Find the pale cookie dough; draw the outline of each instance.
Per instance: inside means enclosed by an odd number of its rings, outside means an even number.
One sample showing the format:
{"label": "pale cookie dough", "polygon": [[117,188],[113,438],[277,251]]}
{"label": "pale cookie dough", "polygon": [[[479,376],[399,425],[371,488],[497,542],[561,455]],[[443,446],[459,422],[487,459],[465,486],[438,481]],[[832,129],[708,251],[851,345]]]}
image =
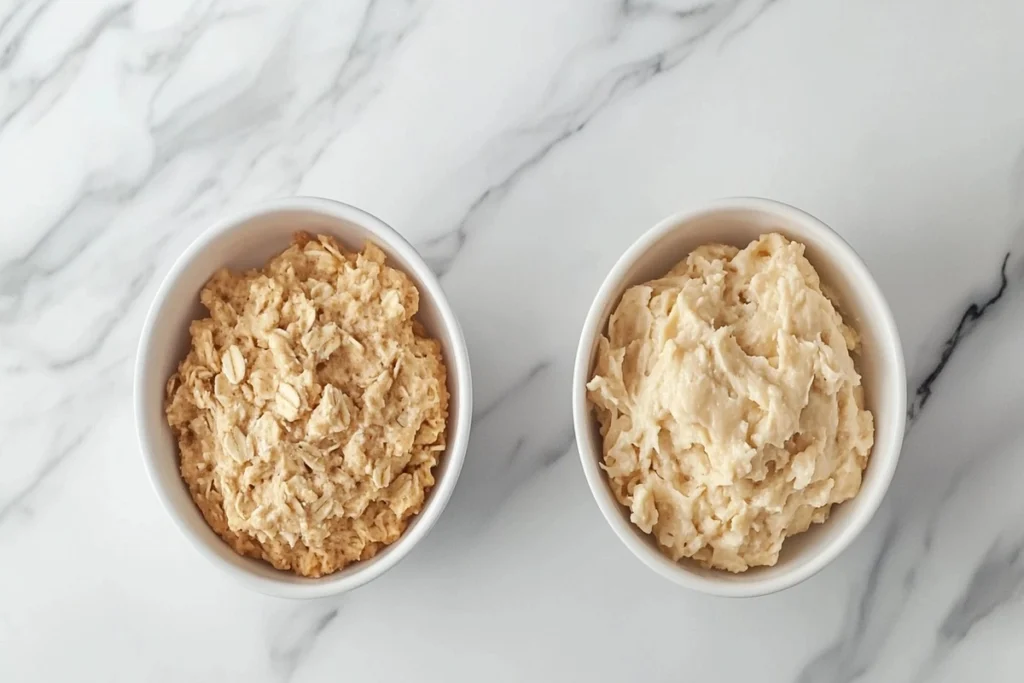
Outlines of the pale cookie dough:
{"label": "pale cookie dough", "polygon": [[699,247],[664,277],[627,290],[610,318],[607,337],[600,338],[594,375],[587,387],[603,436],[603,465],[617,500],[631,510],[631,522],[653,537],[671,559],[692,558],[702,565],[736,572],[777,562],[784,539],[828,518],[831,506],[856,496],[873,442],[873,417],[864,407],[861,380],[851,356],[859,341],[821,289],[818,274],[804,256],[804,247],[777,234],[766,234],[742,250],[722,244]]}
{"label": "pale cookie dough", "polygon": [[440,345],[412,318],[418,310],[419,292],[407,275],[386,265],[383,251],[369,243],[360,254],[345,253],[331,237],[299,235],[294,244],[261,269],[238,273],[221,270],[206,284],[199,297],[211,316],[191,323],[192,348],[167,385],[166,417],[179,442],[182,475],[208,524],[238,553],[266,560],[277,568],[315,577],[337,571],[352,562],[368,559],[401,536],[412,516],[419,512],[434,481],[432,470],[445,448],[448,395]]}

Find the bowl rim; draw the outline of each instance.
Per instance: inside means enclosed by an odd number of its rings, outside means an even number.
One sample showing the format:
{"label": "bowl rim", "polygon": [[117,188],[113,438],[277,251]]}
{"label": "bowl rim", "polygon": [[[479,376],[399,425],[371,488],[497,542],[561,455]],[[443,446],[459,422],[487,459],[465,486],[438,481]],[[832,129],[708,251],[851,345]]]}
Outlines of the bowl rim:
{"label": "bowl rim", "polygon": [[[437,277],[412,245],[403,236],[377,216],[355,206],[327,198],[308,196],[290,196],[261,202],[220,217],[198,235],[176,259],[161,283],[148,309],[136,352],[133,382],[133,413],[139,446],[149,481],[164,510],[191,545],[215,567],[248,588],[264,594],[285,598],[306,599],[335,595],[357,588],[382,575],[396,565],[427,535],[439,518],[450,499],[462,469],[468,447],[472,415],[472,383],[469,356],[462,328]],[[452,357],[459,401],[457,413],[448,415],[453,435],[446,450],[447,470],[438,478],[414,525],[389,546],[389,552],[361,562],[355,571],[345,575],[334,574],[316,578],[299,577],[282,571],[280,579],[262,575],[246,567],[240,555],[237,563],[227,560],[214,550],[210,540],[197,534],[177,512],[168,492],[171,484],[156,470],[154,450],[150,448],[157,428],[145,419],[143,403],[154,325],[187,267],[219,236],[263,216],[286,211],[302,211],[357,224],[373,236],[388,256],[395,254],[403,259],[434,303],[452,342]]]}
{"label": "bowl rim", "polygon": [[[905,363],[902,345],[891,308],[874,278],[856,251],[832,228],[807,212],[780,201],[759,197],[739,196],[719,199],[674,213],[660,220],[631,244],[615,263],[600,286],[585,319],[577,348],[573,374],[573,425],[581,464],[592,496],[606,521],[625,546],[642,562],[660,575],[681,586],[708,594],[724,597],[752,597],[771,594],[791,587],[815,575],[842,553],[865,528],[879,508],[895,473],[906,426],[907,393]],[[733,210],[748,210],[775,216],[786,224],[798,224],[819,235],[830,258],[845,259],[863,288],[872,310],[872,323],[884,340],[885,354],[891,356],[897,377],[895,382],[897,419],[893,437],[881,452],[872,450],[872,462],[881,467],[875,490],[858,492],[862,498],[855,517],[844,530],[807,561],[793,569],[765,579],[739,583],[698,574],[683,564],[674,562],[650,546],[633,524],[623,518],[613,494],[599,465],[601,447],[592,437],[592,423],[586,388],[592,363],[592,353],[597,335],[603,331],[608,319],[602,314],[611,296],[634,264],[666,235],[706,216]]]}

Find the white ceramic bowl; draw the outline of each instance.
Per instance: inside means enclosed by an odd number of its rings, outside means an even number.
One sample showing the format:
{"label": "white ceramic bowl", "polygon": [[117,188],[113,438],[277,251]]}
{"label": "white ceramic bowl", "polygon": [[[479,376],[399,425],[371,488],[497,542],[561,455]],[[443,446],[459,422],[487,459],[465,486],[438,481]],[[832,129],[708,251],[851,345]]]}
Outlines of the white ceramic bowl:
{"label": "white ceramic bowl", "polygon": [[[376,578],[395,565],[428,533],[450,498],[462,466],[470,432],[472,401],[470,363],[461,329],[435,276],[410,244],[384,222],[360,209],[327,199],[299,197],[273,201],[222,220],[203,233],[174,264],[155,297],[143,329],[136,362],[134,401],[138,435],[145,464],[157,495],[186,537],[209,561],[250,588],[280,597],[311,598],[344,592]],[[306,578],[274,569],[269,563],[236,555],[206,524],[180,476],[178,447],[164,416],[164,394],[166,381],[186,354],[190,343],[188,329],[190,321],[207,315],[198,298],[202,286],[221,267],[240,269],[263,266],[270,257],[286,249],[296,231],[331,235],[351,250],[360,250],[369,239],[385,251],[391,264],[411,276],[421,293],[418,317],[432,336],[440,340],[448,370],[448,388],[451,396],[448,431],[448,446],[435,471],[436,482],[419,514],[413,519],[400,539],[372,558],[322,578]]]}
{"label": "white ceramic bowl", "polygon": [[[765,199],[739,198],[718,201],[705,207],[667,217],[634,243],[613,267],[596,296],[583,327],[574,369],[573,400],[574,427],[583,469],[598,506],[615,533],[637,557],[656,572],[682,586],[717,595],[735,597],[763,595],[787,588],[815,574],[842,552],[865,527],[881,503],[896,467],[904,432],[906,412],[906,389],[903,353],[894,318],[878,286],[855,251],[826,225],[804,212],[787,205]],[[834,508],[828,520],[786,540],[777,565],[758,568],[739,574],[701,568],[693,562],[674,562],[659,551],[653,539],[630,522],[628,509],[616,502],[603,470],[600,433],[586,397],[586,383],[590,379],[598,336],[606,331],[607,320],[626,288],[662,275],[699,245],[716,242],[743,247],[758,236],[773,230],[806,245],[806,254],[835,298],[845,321],[858,330],[864,343],[859,363],[865,389],[865,401],[875,418],[875,442],[858,496]]]}

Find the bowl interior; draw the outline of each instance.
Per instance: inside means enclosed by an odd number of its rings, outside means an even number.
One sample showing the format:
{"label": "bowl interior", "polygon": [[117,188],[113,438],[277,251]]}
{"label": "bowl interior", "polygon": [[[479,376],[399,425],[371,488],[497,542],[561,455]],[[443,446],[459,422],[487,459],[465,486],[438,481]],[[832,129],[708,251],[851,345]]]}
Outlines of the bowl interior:
{"label": "bowl interior", "polygon": [[[585,411],[587,423],[580,448],[593,463],[584,463],[593,475],[598,471],[602,484],[594,490],[607,517],[624,542],[661,573],[672,578],[682,571],[715,584],[728,584],[725,594],[752,594],[755,585],[769,592],[799,581],[821,568],[854,537],[874,513],[891,479],[902,439],[905,409],[905,382],[900,342],[884,299],[861,262],[837,235],[806,214],[785,206],[751,199],[666,221],[643,238],[619,262],[600,294],[594,320],[598,321],[586,352],[587,381],[593,368],[597,335],[606,333],[607,321],[625,289],[663,275],[699,245],[717,242],[742,247],[766,232],[777,232],[806,245],[806,256],[818,272],[830,298],[837,305],[845,321],[859,332],[863,344],[856,362],[864,383],[866,407],[875,414],[875,442],[860,493],[852,500],[833,508],[829,520],[787,540],[776,566],[755,568],[740,574],[705,569],[692,562],[675,563],[659,552],[653,537],[643,533],[629,522],[629,511],[615,501],[603,471],[595,469],[601,457],[601,441],[597,423],[587,405],[576,407]],[[585,388],[576,388],[585,403]]]}
{"label": "bowl interior", "polygon": [[[300,208],[283,208],[253,215],[203,235],[178,261],[154,302],[148,335],[144,334],[139,357],[136,400],[140,435],[157,491],[198,547],[219,564],[237,568],[256,578],[256,587],[265,591],[271,584],[290,584],[297,587],[330,584],[360,584],[354,578],[372,566],[390,566],[423,534],[443,507],[461,467],[461,453],[453,459],[453,451],[463,450],[469,426],[464,401],[470,400],[459,377],[468,382],[468,363],[458,326],[445,320],[436,280],[427,283],[423,263],[414,263],[415,252],[400,236],[369,215],[356,220]],[[369,239],[387,252],[389,265],[399,268],[414,280],[420,292],[420,307],[417,317],[431,335],[441,342],[448,371],[449,408],[448,447],[435,470],[435,483],[420,513],[413,518],[402,537],[371,560],[350,565],[337,573],[315,580],[276,570],[265,562],[238,556],[207,526],[180,476],[177,443],[164,417],[164,385],[190,347],[189,323],[208,314],[198,299],[201,288],[216,271],[225,267],[237,270],[263,266],[272,257],[288,247],[296,231],[331,235],[349,250],[360,250]],[[365,224],[378,222],[373,232]]]}

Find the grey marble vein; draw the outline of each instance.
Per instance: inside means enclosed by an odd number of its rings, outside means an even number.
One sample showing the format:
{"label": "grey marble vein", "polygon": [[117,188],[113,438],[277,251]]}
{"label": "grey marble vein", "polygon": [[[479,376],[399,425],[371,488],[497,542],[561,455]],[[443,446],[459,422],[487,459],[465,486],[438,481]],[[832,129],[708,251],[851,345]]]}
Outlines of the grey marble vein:
{"label": "grey marble vein", "polygon": [[[556,463],[570,451],[575,442],[574,430],[572,424],[568,424],[561,430],[562,434],[550,445],[540,448],[535,456],[528,459],[529,465],[520,477],[516,478],[506,491],[502,499],[509,496],[519,487]],[[509,452],[503,459],[506,464],[506,469],[510,469],[521,459],[526,443],[526,438],[521,436],[517,440]]]}
{"label": "grey marble vein", "polygon": [[[622,64],[608,71],[581,93],[573,97],[567,106],[539,112],[535,119],[504,135],[505,140],[522,141],[524,132],[538,140],[531,152],[508,167],[498,181],[490,184],[472,200],[454,228],[418,246],[435,273],[441,278],[450,271],[471,234],[484,225],[506,196],[528,172],[544,161],[551,153],[572,139],[613,104],[644,86],[660,75],[670,72],[682,63],[711,35],[730,20],[743,0],[724,0],[719,2],[709,2],[682,10],[675,10],[663,4],[626,2],[622,3],[619,16],[603,39],[612,44],[641,17],[651,12],[659,12],[676,27],[676,33],[668,45],[658,46],[648,56]],[[570,60],[555,76],[552,82],[559,83],[574,65]]]}
{"label": "grey marble vein", "polygon": [[535,364],[521,377],[502,391],[488,403],[474,410],[473,421],[477,423],[484,421],[509,401],[517,396],[519,392],[529,387],[533,381],[551,369],[553,363],[545,360]]}
{"label": "grey marble vein", "polygon": [[637,16],[648,16],[652,15],[682,19],[702,14],[713,8],[714,2],[708,2],[689,7],[676,7],[669,3],[665,3],[648,0],[621,0],[619,7],[619,13],[624,17]]}
{"label": "grey marble vein", "polygon": [[952,647],[964,639],[975,626],[991,615],[1003,604],[1017,595],[1024,582],[1024,536],[1019,528],[1013,528],[1000,535],[990,546],[974,570],[966,589],[945,616],[938,630],[937,650],[942,651]]}
{"label": "grey marble vein", "polygon": [[[94,240],[107,231],[122,202],[134,195],[138,186],[83,193],[61,218],[36,243],[25,256],[15,259],[0,270],[0,325],[11,325],[24,321],[26,316],[35,315],[59,294],[59,285],[30,294],[30,284],[50,278],[60,273],[89,251],[89,241]],[[93,356],[119,324],[149,283],[156,269],[155,256],[171,235],[163,234],[136,260],[136,270],[123,280],[123,290],[120,296],[111,301],[104,314],[92,322],[92,333],[85,335],[80,349],[63,358],[49,358],[37,353],[37,363],[43,367],[56,370],[66,368]],[[66,239],[73,235],[77,238],[73,241]],[[56,251],[47,251],[52,246]]]}
{"label": "grey marble vein", "polygon": [[533,474],[534,476],[538,473],[549,468],[558,462],[564,457],[570,453],[575,443],[575,436],[572,424],[568,424],[563,430],[563,435],[552,447],[542,450],[538,459],[540,465]]}
{"label": "grey marble vein", "polygon": [[557,146],[583,129],[586,124],[585,120],[569,130],[563,132],[543,146],[509,173],[499,182],[490,186],[475,199],[464,216],[453,230],[435,238],[426,241],[419,246],[431,270],[442,279],[451,269],[464,246],[474,225],[487,219],[521,177],[538,164]]}
{"label": "grey marble vein", "polygon": [[526,436],[519,435],[512,446],[501,459],[506,464],[506,469],[510,468],[520,457],[526,444]]}
{"label": "grey marble vein", "polygon": [[269,652],[271,666],[282,683],[286,683],[292,679],[296,671],[314,647],[320,637],[337,618],[341,609],[339,605],[327,606],[318,605],[313,608],[303,608],[298,610],[287,619],[282,633],[277,634]]}
{"label": "grey marble vein", "polygon": [[[331,80],[331,84],[298,122],[304,123],[306,118],[323,106],[336,107],[344,96],[357,81],[368,76],[384,56],[392,55],[406,39],[419,22],[424,11],[423,4],[415,0],[369,0],[353,41],[342,63]],[[310,159],[309,168],[314,167],[327,149],[325,144]],[[401,18],[396,27],[392,25],[394,15]]]}
{"label": "grey marble vein", "polygon": [[499,488],[487,497],[486,504],[489,510],[488,514],[478,516],[477,522],[482,527],[497,512],[501,505],[527,484],[536,479],[570,453],[575,442],[573,426],[570,422],[565,425],[555,439],[532,449],[527,458],[528,439],[524,436],[519,436],[508,451],[501,455],[500,460]]}
{"label": "grey marble vein", "polygon": [[908,420],[913,422],[932,396],[933,388],[962,341],[973,331],[992,306],[999,302],[1006,292],[1008,287],[1007,268],[1011,253],[1007,252],[1004,256],[999,270],[997,286],[992,294],[979,303],[975,302],[970,304],[963,313],[953,331],[943,344],[941,353],[935,364],[927,375],[917,386],[908,409]]}
{"label": "grey marble vein", "polygon": [[929,655],[914,677],[915,683],[924,683],[933,678],[960,643],[968,637],[974,628],[988,619],[1009,603],[1021,598],[1021,590],[1024,585],[1024,537],[1017,528],[1003,532],[997,537],[976,566],[964,591],[948,610],[939,626]]}
{"label": "grey marble vein", "polygon": [[10,66],[17,55],[22,43],[34,24],[38,21],[45,11],[53,5],[54,0],[42,0],[26,12],[27,16],[22,24],[14,30],[10,36],[5,35],[7,30],[22,14],[22,10],[32,4],[26,0],[20,3],[6,14],[0,26],[0,42],[3,46],[0,56],[0,70]]}
{"label": "grey marble vein", "polygon": [[[0,500],[0,525],[4,524],[14,512],[20,509],[24,510],[27,499],[74,453],[79,450],[82,445],[91,433],[91,429],[86,427],[79,430],[66,439],[64,443],[58,446],[55,451],[45,459],[36,473],[31,477],[29,481],[4,500]],[[59,434],[55,441],[59,442],[63,439]]]}
{"label": "grey marble vein", "polygon": [[58,371],[66,369],[92,358],[98,353],[114,330],[120,325],[124,318],[151,280],[156,268],[155,263],[147,263],[127,281],[127,286],[124,292],[116,301],[115,305],[103,316],[94,322],[89,341],[72,355],[54,361],[47,364],[48,369]]}
{"label": "grey marble vein", "polygon": [[[76,60],[90,48],[103,33],[113,26],[123,25],[131,10],[131,2],[109,8],[101,14],[81,39],[66,50],[56,65],[41,77],[32,79],[22,84],[21,93],[12,97],[6,102],[0,102],[0,133],[25,108],[56,75],[68,69],[77,68]],[[39,6],[26,23],[11,39],[0,58],[0,69],[4,68],[4,60],[9,65],[16,57],[22,41],[28,36],[34,23],[49,9],[51,4],[49,0]],[[7,110],[3,112],[4,104]]]}
{"label": "grey marble vein", "polygon": [[882,540],[872,562],[864,584],[855,591],[845,612],[846,618],[835,641],[811,660],[798,676],[797,683],[843,683],[855,680],[867,671],[884,635],[879,629],[874,628],[878,612],[882,604],[879,598],[886,561],[897,537],[898,527],[895,521],[890,521],[886,527]]}
{"label": "grey marble vein", "polygon": [[730,30],[722,40],[720,44],[720,49],[725,49],[734,40],[747,30],[771,8],[777,4],[779,0],[763,0],[751,15],[734,28]]}
{"label": "grey marble vein", "polygon": [[7,13],[0,25],[0,41],[5,42],[0,55],[0,71],[8,67],[17,55],[22,42],[32,26],[46,10],[52,5],[54,0],[44,0],[28,12],[28,16],[23,24],[9,38],[5,35],[6,29],[21,15],[21,10],[30,4],[26,1],[21,3]]}
{"label": "grey marble vein", "polygon": [[[131,355],[123,355],[113,359],[98,370],[95,380],[65,395],[51,406],[43,408],[29,417],[22,416],[16,419],[18,426],[30,429],[39,429],[41,425],[52,425],[52,439],[44,448],[39,467],[17,488],[0,497],[0,525],[9,520],[15,511],[27,511],[30,498],[78,452],[93,433],[97,422],[107,406],[103,398],[110,393],[116,382],[117,374],[122,366],[130,361]],[[0,462],[11,455],[0,450]],[[12,424],[8,422],[3,425],[12,429]]]}

